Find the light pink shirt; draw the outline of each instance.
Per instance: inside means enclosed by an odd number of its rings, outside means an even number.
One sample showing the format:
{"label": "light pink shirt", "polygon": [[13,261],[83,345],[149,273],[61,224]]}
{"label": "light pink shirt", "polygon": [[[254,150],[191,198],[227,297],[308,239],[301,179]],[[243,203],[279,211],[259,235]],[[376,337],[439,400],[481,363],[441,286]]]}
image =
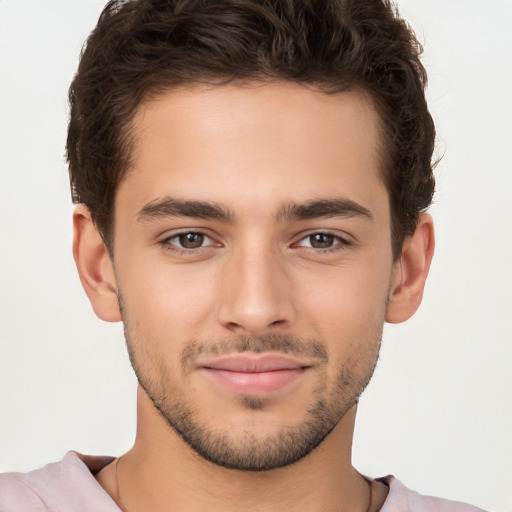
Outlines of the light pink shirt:
{"label": "light pink shirt", "polygon": [[[0,474],[0,512],[121,512],[115,503],[97,482],[93,475],[112,461],[112,457],[85,456],[71,451],[59,462],[49,464],[40,469],[27,473],[8,473]],[[389,486],[389,494],[380,512],[483,512],[482,510],[466,504],[421,495],[408,489],[391,475],[378,480]]]}

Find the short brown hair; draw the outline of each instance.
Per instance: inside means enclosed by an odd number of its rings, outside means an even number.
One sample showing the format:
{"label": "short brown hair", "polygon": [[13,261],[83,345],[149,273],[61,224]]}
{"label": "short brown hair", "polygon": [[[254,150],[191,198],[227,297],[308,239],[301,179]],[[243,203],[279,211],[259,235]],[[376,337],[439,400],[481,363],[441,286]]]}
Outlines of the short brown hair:
{"label": "short brown hair", "polygon": [[110,0],[104,9],[82,52],[79,68],[70,88],[70,118],[67,142],[67,154],[74,200],[87,206],[109,250],[113,251],[113,216],[116,188],[130,165],[130,127],[137,109],[148,96],[179,85],[197,83],[222,84],[235,81],[286,80],[313,86],[328,94],[356,88],[366,91],[373,100],[380,117],[383,148],[382,175],[390,196],[393,254],[399,256],[404,238],[414,232],[420,213],[431,204],[434,188],[432,165],[435,131],[425,100],[426,73],[419,59],[422,49],[414,34],[389,0]]}

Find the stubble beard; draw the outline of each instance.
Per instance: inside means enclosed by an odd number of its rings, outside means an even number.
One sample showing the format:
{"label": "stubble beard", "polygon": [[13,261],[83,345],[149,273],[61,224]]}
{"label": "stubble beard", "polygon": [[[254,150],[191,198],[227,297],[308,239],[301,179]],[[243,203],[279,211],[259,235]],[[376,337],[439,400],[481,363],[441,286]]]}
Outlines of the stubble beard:
{"label": "stubble beard", "polygon": [[[130,361],[140,385],[166,422],[196,454],[208,461],[222,467],[246,471],[262,471],[275,469],[293,464],[306,456],[321,444],[351,408],[355,406],[360,396],[370,381],[377,363],[382,331],[382,327],[375,332],[374,339],[368,341],[353,359],[346,360],[338,372],[334,383],[329,385],[326,376],[318,383],[303,421],[294,427],[284,427],[274,434],[260,435],[255,431],[245,428],[236,436],[232,431],[215,429],[198,419],[199,414],[192,405],[181,399],[171,378],[171,372],[152,354],[148,352],[146,343],[137,343],[136,336],[121,306],[126,340]],[[258,338],[230,338],[214,343],[190,342],[182,355],[181,362],[183,366],[208,347],[209,354],[222,354],[232,352],[257,352],[274,351],[301,356],[316,357],[327,364],[328,355],[324,346],[316,340],[305,340],[289,336],[270,335]],[[254,397],[240,397],[240,407],[248,411],[265,411],[268,405],[266,398]],[[360,368],[361,357],[367,360],[363,372]]]}

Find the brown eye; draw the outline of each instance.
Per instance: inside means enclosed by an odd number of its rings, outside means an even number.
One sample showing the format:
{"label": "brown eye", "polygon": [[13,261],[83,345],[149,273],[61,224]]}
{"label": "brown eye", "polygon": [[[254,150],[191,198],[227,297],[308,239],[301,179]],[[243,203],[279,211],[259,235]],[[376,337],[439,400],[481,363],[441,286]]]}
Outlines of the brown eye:
{"label": "brown eye", "polygon": [[211,248],[218,248],[222,246],[206,234],[201,232],[191,231],[180,232],[166,238],[159,243],[167,251],[168,251],[185,256],[204,255],[205,250],[207,255],[212,253],[206,249]]}
{"label": "brown eye", "polygon": [[344,250],[351,246],[351,242],[346,239],[328,232],[315,232],[306,236],[297,243],[295,247],[302,247],[316,250],[317,255],[318,254],[326,253],[338,250]]}
{"label": "brown eye", "polygon": [[336,239],[337,238],[332,235],[324,233],[316,233],[308,237],[309,239],[310,246],[314,248],[323,249],[332,247]]}
{"label": "brown eye", "polygon": [[184,248],[191,249],[200,248],[203,244],[205,240],[205,235],[200,233],[189,232],[187,233],[183,233],[178,236],[179,245]]}

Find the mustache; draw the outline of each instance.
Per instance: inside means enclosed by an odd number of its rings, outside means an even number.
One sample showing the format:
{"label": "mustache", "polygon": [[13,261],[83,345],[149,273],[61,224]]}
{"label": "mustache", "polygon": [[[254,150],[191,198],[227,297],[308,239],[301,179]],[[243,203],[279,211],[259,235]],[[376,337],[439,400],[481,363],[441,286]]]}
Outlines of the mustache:
{"label": "mustache", "polygon": [[324,345],[317,340],[288,335],[282,335],[270,334],[259,337],[237,336],[209,342],[205,342],[197,340],[191,341],[183,351],[181,359],[182,367],[185,368],[189,367],[200,357],[217,357],[233,353],[239,353],[250,352],[255,353],[272,352],[276,352],[309,359],[313,362],[322,363],[327,363],[328,359],[328,353]]}

